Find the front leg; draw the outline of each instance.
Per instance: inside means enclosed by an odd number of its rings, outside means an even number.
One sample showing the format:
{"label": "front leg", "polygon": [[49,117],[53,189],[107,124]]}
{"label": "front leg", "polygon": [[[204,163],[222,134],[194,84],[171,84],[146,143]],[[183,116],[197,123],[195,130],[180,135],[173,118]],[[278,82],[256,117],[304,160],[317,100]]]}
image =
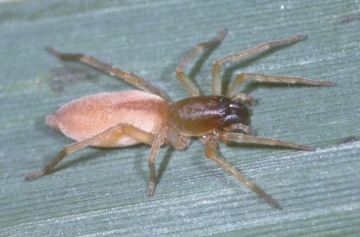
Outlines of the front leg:
{"label": "front leg", "polygon": [[270,138],[254,137],[256,136],[246,135],[241,133],[231,132],[221,132],[217,134],[216,138],[225,143],[230,142],[246,143],[251,144],[267,145],[272,146],[277,146],[284,147],[301,150],[312,151],[313,149],[314,148],[308,146],[296,144],[295,143],[287,142],[275,139]]}
{"label": "front leg", "polygon": [[227,92],[227,96],[230,98],[235,99],[238,97],[241,99],[245,100],[250,100],[251,103],[251,96],[250,99],[246,98],[250,96],[248,96],[241,93],[239,93],[241,84],[242,84],[244,80],[249,79],[260,82],[271,83],[295,84],[305,85],[318,86],[328,86],[333,85],[336,83],[329,81],[319,81],[300,78],[295,77],[279,76],[273,76],[257,73],[242,73],[237,76],[236,77],[233,82],[229,88]]}
{"label": "front leg", "polygon": [[302,40],[306,38],[307,37],[303,35],[299,35],[294,37],[282,40],[264,43],[252,48],[239,53],[235,53],[219,59],[214,62],[212,70],[212,84],[215,85],[220,85],[220,86],[214,87],[213,88],[213,95],[221,95],[221,83],[220,73],[222,65],[225,63],[236,62],[245,58],[249,56],[263,52],[271,48],[283,45],[291,44]]}
{"label": "front leg", "polygon": [[209,136],[204,135],[204,136],[199,139],[206,145],[205,155],[211,160],[214,161],[217,165],[225,170],[240,180],[243,184],[263,198],[267,201],[273,206],[278,209],[281,209],[281,205],[273,199],[261,189],[248,179],[239,171],[233,166],[228,162],[225,160],[220,156],[216,154],[218,148],[216,142]]}

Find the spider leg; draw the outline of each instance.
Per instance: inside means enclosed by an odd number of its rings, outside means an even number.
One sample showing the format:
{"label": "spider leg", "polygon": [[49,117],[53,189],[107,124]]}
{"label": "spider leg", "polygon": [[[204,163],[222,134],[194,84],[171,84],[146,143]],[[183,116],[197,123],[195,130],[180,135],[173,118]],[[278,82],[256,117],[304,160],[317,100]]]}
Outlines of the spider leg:
{"label": "spider leg", "polygon": [[139,129],[128,124],[119,124],[109,128],[98,134],[88,139],[81,141],[76,142],[69,145],[64,148],[51,162],[51,163],[46,166],[41,170],[27,176],[25,180],[31,180],[42,176],[49,173],[53,168],[55,166],[67,155],[84,148],[88,146],[98,146],[105,143],[113,143],[122,136],[128,136],[140,142],[152,145],[154,139],[154,135]]}
{"label": "spider leg", "polygon": [[254,137],[256,136],[246,135],[241,133],[229,132],[221,132],[217,134],[217,138],[222,142],[226,143],[227,142],[233,142],[244,143],[255,144],[266,145],[275,146],[286,147],[294,149],[310,151],[314,150],[312,149],[314,148],[308,146],[296,144],[295,143],[287,142],[275,139],[270,138]]}
{"label": "spider leg", "polygon": [[160,129],[154,139],[152,145],[148,160],[148,162],[150,173],[150,183],[148,191],[148,195],[149,197],[152,196],[155,189],[156,183],[156,175],[155,162],[159,149],[160,146],[164,143],[165,137],[166,126],[164,125],[162,125]]}
{"label": "spider leg", "polygon": [[180,136],[178,134],[174,129],[169,126],[164,124],[160,129],[153,141],[152,146],[148,160],[148,162],[150,173],[150,183],[148,191],[148,196],[152,196],[156,186],[156,177],[155,160],[157,156],[159,148],[165,141],[165,139],[169,142],[177,149],[183,149],[187,146],[190,141],[190,137]]}
{"label": "spider leg", "polygon": [[122,79],[128,83],[140,89],[159,96],[163,98],[164,100],[169,101],[163,92],[162,92],[156,87],[142,78],[131,72],[126,72],[116,67],[102,62],[88,55],[84,54],[80,54],[62,53],[50,47],[45,47],[46,51],[58,57],[63,60],[78,61],[82,63],[93,67],[101,71],[103,71],[115,77]]}
{"label": "spider leg", "polygon": [[243,184],[263,198],[267,201],[273,206],[278,209],[281,209],[281,205],[273,199],[261,189],[248,179],[239,171],[233,166],[228,162],[225,160],[220,156],[216,154],[218,148],[216,142],[209,136],[204,135],[200,140],[206,145],[205,155],[211,160],[215,162],[218,166],[222,168],[240,180]]}
{"label": "spider leg", "polygon": [[[247,57],[267,50],[270,48],[293,43],[300,41],[308,37],[304,35],[299,35],[294,37],[277,41],[274,41],[261,44],[253,48],[244,51],[239,53],[231,54],[225,57],[219,59],[215,61],[212,70],[213,95],[221,95],[221,82],[220,73],[222,64],[230,62],[235,62]],[[238,90],[234,91],[236,89],[232,89],[227,93],[231,98],[235,95]],[[240,85],[242,81],[238,80],[236,86]],[[332,83],[327,82],[326,86]]]}
{"label": "spider leg", "polygon": [[[244,97],[245,101],[248,96],[241,93],[239,95],[240,86],[245,79],[250,79],[261,82],[276,83],[300,84],[306,85],[319,86],[323,86],[334,85],[334,83],[330,81],[321,81],[311,80],[300,78],[295,77],[275,76],[271,76],[258,73],[240,73],[234,80],[232,84],[229,88],[227,92],[227,96],[231,98],[236,97],[234,98],[239,97],[242,95],[246,96]],[[251,98],[250,101],[251,103]]]}
{"label": "spider leg", "polygon": [[183,71],[185,67],[189,64],[191,60],[205,48],[213,46],[218,44],[222,41],[225,36],[227,32],[227,29],[223,29],[223,30],[219,32],[218,36],[214,39],[210,41],[202,43],[196,45],[193,49],[179,64],[176,69],[176,75],[177,79],[181,82],[183,86],[188,92],[191,96],[199,96],[199,90],[197,86],[194,83]]}

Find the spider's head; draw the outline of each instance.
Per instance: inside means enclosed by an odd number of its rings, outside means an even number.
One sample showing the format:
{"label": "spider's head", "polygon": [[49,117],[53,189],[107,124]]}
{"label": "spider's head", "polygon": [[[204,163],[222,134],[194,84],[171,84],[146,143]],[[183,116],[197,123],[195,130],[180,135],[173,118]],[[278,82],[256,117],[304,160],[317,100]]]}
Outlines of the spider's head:
{"label": "spider's head", "polygon": [[250,114],[248,109],[243,103],[238,100],[231,100],[227,97],[223,97],[222,103],[223,111],[222,120],[220,128],[222,128],[230,126],[234,124],[245,124],[245,123],[249,118]]}

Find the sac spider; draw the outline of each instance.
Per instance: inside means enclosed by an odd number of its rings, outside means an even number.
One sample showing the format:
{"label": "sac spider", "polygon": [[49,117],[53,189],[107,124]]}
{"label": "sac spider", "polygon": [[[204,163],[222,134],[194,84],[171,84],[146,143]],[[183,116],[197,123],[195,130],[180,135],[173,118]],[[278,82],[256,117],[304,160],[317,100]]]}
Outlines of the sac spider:
{"label": "sac spider", "polygon": [[276,208],[281,208],[280,204],[249,180],[233,166],[216,153],[218,148],[216,140],[224,143],[231,142],[248,143],[284,147],[308,151],[313,150],[311,147],[269,138],[254,137],[250,128],[244,124],[249,118],[248,108],[243,104],[247,101],[253,103],[252,97],[240,92],[240,86],[245,79],[251,79],[259,82],[300,84],[318,86],[334,85],[328,80],[323,82],[292,77],[272,76],[256,73],[242,73],[236,76],[226,95],[222,95],[222,89],[220,75],[222,64],[230,62],[235,62],[273,47],[290,44],[303,40],[306,36],[300,35],[287,39],[265,43],[245,51],[229,55],[215,61],[212,70],[212,96],[200,96],[198,88],[190,78],[184,73],[184,69],[196,55],[206,48],[219,44],[227,34],[227,29],[223,29],[214,40],[196,45],[193,49],[179,64],[176,69],[176,77],[191,96],[176,102],[171,102],[164,93],[147,81],[131,72],[127,72],[84,54],[61,53],[52,48],[46,48],[47,51],[63,60],[75,60],[122,79],[141,90],[133,90],[121,92],[111,92],[92,95],[75,100],[63,106],[54,114],[46,117],[46,123],[76,141],[66,147],[57,155],[53,161],[41,170],[26,177],[28,181],[49,173],[55,165],[67,155],[88,146],[101,147],[124,147],[140,143],[144,143],[151,146],[148,162],[150,173],[150,183],[147,196],[152,196],[156,185],[156,179],[155,160],[161,145],[170,143],[177,149],[183,149],[188,146],[191,137],[196,137],[206,145],[205,155],[219,166],[237,178],[250,189],[262,197]]}

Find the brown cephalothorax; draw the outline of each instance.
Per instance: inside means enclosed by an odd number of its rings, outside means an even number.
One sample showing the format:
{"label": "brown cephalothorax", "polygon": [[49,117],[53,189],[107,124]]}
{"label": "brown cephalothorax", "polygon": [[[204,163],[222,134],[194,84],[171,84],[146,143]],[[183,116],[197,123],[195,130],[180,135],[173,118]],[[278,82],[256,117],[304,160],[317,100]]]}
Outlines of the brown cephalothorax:
{"label": "brown cephalothorax", "polygon": [[84,54],[71,54],[59,52],[52,48],[45,48],[48,52],[64,60],[77,60],[121,79],[142,90],[104,93],[92,95],[75,100],[63,106],[54,114],[46,117],[46,123],[76,141],[64,148],[52,162],[43,169],[26,177],[28,181],[49,173],[55,165],[59,162],[68,154],[88,146],[103,147],[107,148],[128,146],[140,143],[151,145],[151,150],[148,160],[150,172],[150,184],[147,195],[152,196],[156,182],[155,161],[160,145],[170,143],[177,149],[182,149],[187,146],[191,137],[197,137],[206,145],[205,152],[206,156],[228,172],[236,177],[250,189],[265,199],[276,208],[281,208],[280,204],[249,180],[233,166],[217,154],[217,145],[215,141],[247,143],[286,147],[290,148],[311,151],[311,147],[269,138],[255,137],[249,127],[245,125],[250,113],[244,103],[253,103],[252,97],[240,92],[240,86],[245,79],[251,79],[259,82],[300,84],[318,86],[334,85],[329,81],[317,81],[291,77],[272,76],[256,73],[241,73],[236,77],[225,95],[222,96],[220,72],[223,63],[238,61],[246,57],[266,50],[273,47],[294,43],[307,38],[302,35],[282,40],[265,43],[248,50],[226,56],[215,61],[212,70],[212,96],[200,96],[199,89],[194,83],[183,71],[192,59],[205,48],[219,44],[226,35],[227,30],[223,29],[214,40],[196,45],[193,49],[180,63],[176,69],[176,77],[192,97],[171,103],[164,93],[150,83],[130,72],[126,72]]}

